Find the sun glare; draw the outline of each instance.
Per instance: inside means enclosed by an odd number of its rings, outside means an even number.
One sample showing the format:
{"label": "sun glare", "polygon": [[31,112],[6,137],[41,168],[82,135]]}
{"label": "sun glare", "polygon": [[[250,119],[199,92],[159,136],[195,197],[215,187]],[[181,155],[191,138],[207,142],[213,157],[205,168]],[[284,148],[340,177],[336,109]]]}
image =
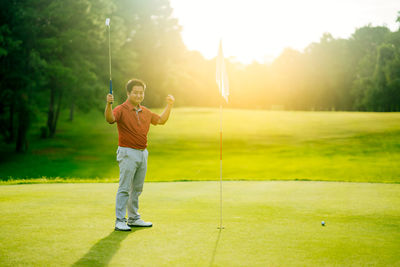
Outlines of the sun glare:
{"label": "sun glare", "polygon": [[366,2],[361,0],[343,1],[321,1],[315,0],[295,1],[291,0],[269,1],[246,0],[248,1],[211,0],[195,1],[171,0],[171,5],[174,10],[174,14],[178,19],[183,28],[182,37],[189,49],[200,51],[208,59],[216,56],[219,41],[222,37],[224,48],[224,52],[227,57],[234,57],[239,61],[246,63],[256,60],[262,63],[271,61],[281,53],[284,48],[289,47],[301,50],[313,42],[317,42],[324,32],[329,32],[336,38],[341,37],[346,38],[350,36],[357,27],[361,27],[371,23],[379,25],[385,24],[393,30],[397,28],[396,21],[397,12],[400,8],[400,2],[388,0],[384,1],[375,0]]}

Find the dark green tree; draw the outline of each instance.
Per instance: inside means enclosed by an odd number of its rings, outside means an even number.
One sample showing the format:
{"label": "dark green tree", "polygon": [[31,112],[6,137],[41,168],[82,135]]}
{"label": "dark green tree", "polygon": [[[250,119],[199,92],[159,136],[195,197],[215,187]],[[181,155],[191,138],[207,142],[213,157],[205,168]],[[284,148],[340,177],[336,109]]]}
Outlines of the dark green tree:
{"label": "dark green tree", "polygon": [[373,27],[369,25],[364,27],[357,29],[350,39],[349,48],[351,54],[350,65],[354,71],[355,69],[352,90],[352,94],[355,98],[354,103],[354,107],[359,110],[367,110],[374,111],[379,105],[377,104],[373,104],[374,100],[379,101],[375,97],[374,79],[378,55],[378,47],[384,43],[390,31],[387,27]]}
{"label": "dark green tree", "polygon": [[[113,15],[122,18],[124,27],[127,31],[127,38],[120,53],[130,52],[130,56],[126,57],[130,61],[127,65],[116,63],[121,74],[121,78],[124,84],[127,79],[134,77],[142,78],[146,83],[148,87],[144,104],[151,106],[159,106],[164,105],[166,94],[174,91],[170,87],[174,78],[172,70],[176,69],[185,51],[185,48],[180,35],[181,28],[178,23],[177,19],[173,18],[172,13],[172,9],[168,0],[151,0],[145,1],[137,0],[133,1],[125,0],[120,1],[116,1],[117,8]],[[123,55],[116,56],[121,59]]]}
{"label": "dark green tree", "polygon": [[0,52],[0,84],[1,88],[0,99],[2,106],[0,109],[0,116],[1,134],[7,143],[15,142],[17,152],[25,152],[28,147],[28,143],[27,136],[30,124],[35,117],[32,107],[38,102],[39,95],[37,93],[41,80],[35,77],[39,74],[35,68],[37,54],[35,50],[35,42],[37,34],[36,29],[31,29],[30,24],[35,18],[35,11],[28,7],[33,1],[0,1],[0,8],[1,19],[0,38],[1,47]]}

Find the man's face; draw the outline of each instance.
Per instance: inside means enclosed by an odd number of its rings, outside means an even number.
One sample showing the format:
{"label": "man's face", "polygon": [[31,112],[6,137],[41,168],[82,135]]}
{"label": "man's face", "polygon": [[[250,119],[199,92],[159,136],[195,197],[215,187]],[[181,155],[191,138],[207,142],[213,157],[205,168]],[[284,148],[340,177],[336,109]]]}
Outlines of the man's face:
{"label": "man's face", "polygon": [[126,95],[128,95],[128,97],[129,101],[135,105],[138,105],[143,101],[144,97],[144,88],[141,86],[133,86],[132,91]]}

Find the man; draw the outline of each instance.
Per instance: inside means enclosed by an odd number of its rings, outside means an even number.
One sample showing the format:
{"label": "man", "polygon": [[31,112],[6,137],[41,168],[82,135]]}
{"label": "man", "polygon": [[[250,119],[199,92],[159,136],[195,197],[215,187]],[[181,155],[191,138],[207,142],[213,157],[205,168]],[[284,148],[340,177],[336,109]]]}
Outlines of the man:
{"label": "man", "polygon": [[[123,104],[119,105],[113,110],[112,105],[114,99],[112,94],[107,94],[107,102],[105,112],[106,121],[112,124],[117,121],[119,139],[119,143],[117,153],[117,160],[120,168],[119,185],[116,198],[116,217],[115,230],[122,231],[130,231],[132,227],[151,227],[153,223],[143,221],[138,212],[138,199],[142,191],[147,168],[147,160],[148,156],[147,145],[147,135],[150,125],[165,124],[169,118],[170,112],[175,100],[171,94],[166,97],[167,106],[161,115],[153,113],[145,107],[140,105],[144,98],[146,86],[143,81],[136,79],[130,79],[126,85],[127,99]],[[128,210],[128,219],[124,218]]]}

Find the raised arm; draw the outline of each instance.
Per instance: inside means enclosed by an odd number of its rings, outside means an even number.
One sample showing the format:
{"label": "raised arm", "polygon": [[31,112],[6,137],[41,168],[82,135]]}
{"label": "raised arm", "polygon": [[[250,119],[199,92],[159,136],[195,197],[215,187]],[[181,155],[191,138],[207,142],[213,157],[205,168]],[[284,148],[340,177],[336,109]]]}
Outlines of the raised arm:
{"label": "raised arm", "polygon": [[111,124],[115,122],[115,118],[112,111],[112,103],[114,102],[114,98],[112,94],[108,94],[107,97],[107,102],[105,110],[105,117],[107,122]]}
{"label": "raised arm", "polygon": [[158,122],[158,124],[162,124],[161,125],[165,124],[168,120],[171,110],[175,100],[173,96],[172,95],[168,95],[166,99],[167,103],[167,106],[163,112],[160,116],[160,118]]}

